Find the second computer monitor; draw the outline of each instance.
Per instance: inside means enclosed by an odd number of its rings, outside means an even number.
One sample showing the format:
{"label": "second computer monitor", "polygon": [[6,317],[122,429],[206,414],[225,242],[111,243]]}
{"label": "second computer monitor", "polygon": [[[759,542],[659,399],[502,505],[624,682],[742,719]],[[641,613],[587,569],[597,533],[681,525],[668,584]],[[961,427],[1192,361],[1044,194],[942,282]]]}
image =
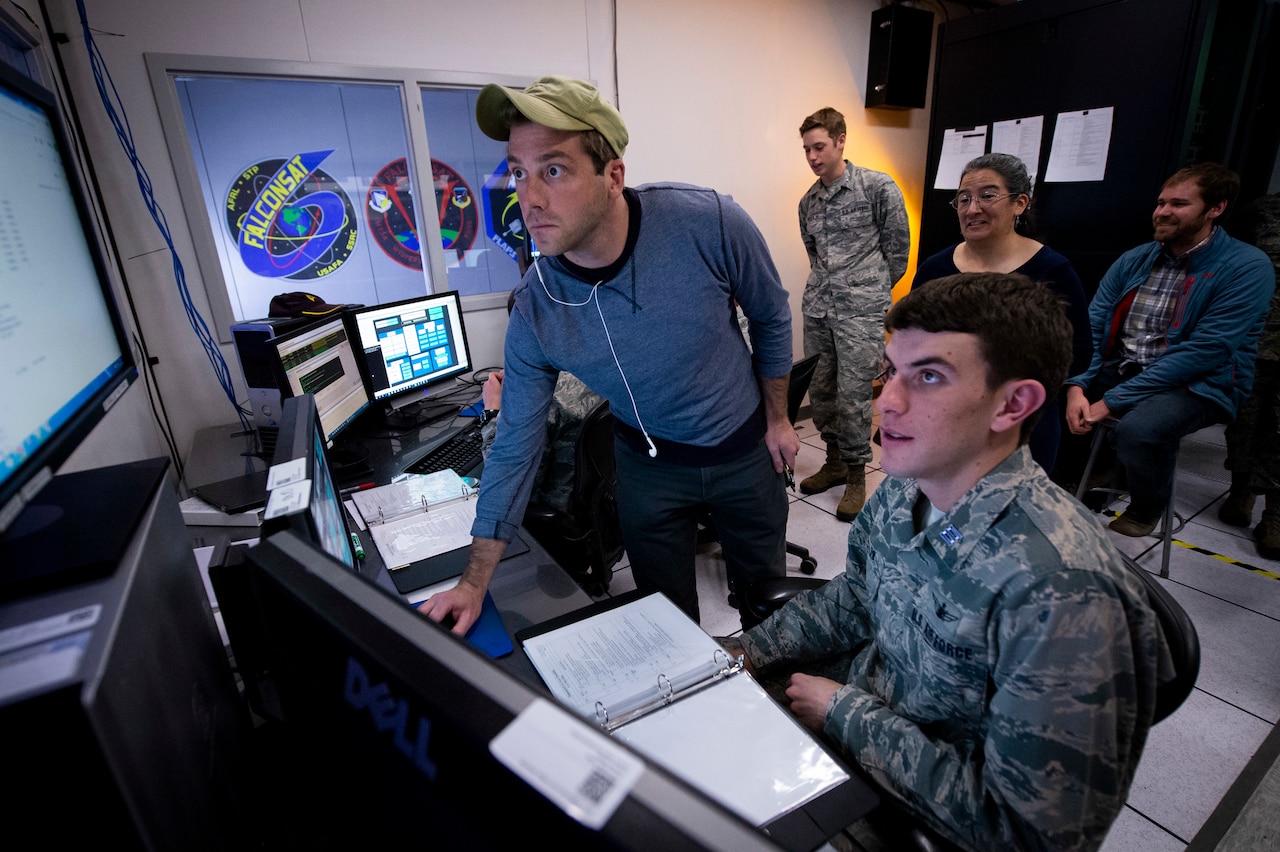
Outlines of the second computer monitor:
{"label": "second computer monitor", "polygon": [[375,399],[389,401],[394,407],[422,399],[421,391],[472,369],[459,296],[456,290],[372,307],[356,308],[351,314],[364,354],[366,372]]}
{"label": "second computer monitor", "polygon": [[315,398],[321,428],[327,441],[331,441],[369,405],[370,398],[361,373],[358,354],[351,341],[343,317],[339,314],[332,318],[273,340],[284,381],[280,385],[282,396],[289,398],[311,393]]}

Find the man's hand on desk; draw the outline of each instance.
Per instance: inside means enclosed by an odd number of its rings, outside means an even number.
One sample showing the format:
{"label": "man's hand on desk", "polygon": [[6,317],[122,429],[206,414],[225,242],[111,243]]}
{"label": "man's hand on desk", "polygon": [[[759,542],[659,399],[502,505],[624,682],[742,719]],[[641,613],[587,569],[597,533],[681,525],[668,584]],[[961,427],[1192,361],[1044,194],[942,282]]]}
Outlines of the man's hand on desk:
{"label": "man's hand on desk", "polygon": [[477,587],[461,579],[454,588],[435,594],[418,606],[419,612],[437,623],[441,623],[450,628],[455,635],[464,636],[478,618],[483,604],[485,589]]}
{"label": "man's hand on desk", "polygon": [[833,697],[842,685],[829,679],[796,673],[791,676],[786,694],[790,702],[789,708],[803,726],[816,733],[823,733],[826,713]]}
{"label": "man's hand on desk", "polygon": [[507,542],[486,538],[473,538],[468,565],[455,588],[435,594],[419,605],[418,612],[436,622],[446,624],[455,635],[464,636],[480,615],[485,595],[497,565],[507,546]]}

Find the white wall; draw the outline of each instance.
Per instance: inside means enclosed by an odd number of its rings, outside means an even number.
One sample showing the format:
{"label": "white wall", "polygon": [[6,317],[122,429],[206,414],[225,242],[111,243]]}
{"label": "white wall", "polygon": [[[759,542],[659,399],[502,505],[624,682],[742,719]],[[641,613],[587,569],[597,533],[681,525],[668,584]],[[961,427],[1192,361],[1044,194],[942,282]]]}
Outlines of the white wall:
{"label": "white wall", "polygon": [[[617,96],[632,139],[626,158],[629,183],[679,179],[732,193],[760,225],[797,310],[807,268],[796,221],[796,203],[813,178],[804,162],[797,131],[801,119],[822,105],[844,111],[851,127],[847,153],[853,161],[891,172],[903,187],[916,234],[927,147],[927,110],[863,111],[869,22],[877,0],[674,0],[480,0],[467,4],[429,0],[85,0],[91,26],[116,83],[157,198],[166,212],[196,305],[209,318],[208,306],[143,59],[147,52],[434,69],[529,76],[559,73],[595,80],[608,97]],[[75,99],[143,331],[159,364],[157,375],[182,453],[198,429],[236,419],[188,325],[175,285],[167,251],[140,198],[133,173],[115,139],[93,85],[73,0],[44,0],[56,30],[71,37],[59,50],[72,78]],[[145,391],[140,381],[67,466],[90,467],[165,453],[150,421]],[[503,310],[468,313],[468,331],[480,365],[500,361]],[[234,374],[240,373],[233,350],[223,347]],[[616,8],[617,81],[613,51]],[[801,346],[798,320],[794,346]]]}

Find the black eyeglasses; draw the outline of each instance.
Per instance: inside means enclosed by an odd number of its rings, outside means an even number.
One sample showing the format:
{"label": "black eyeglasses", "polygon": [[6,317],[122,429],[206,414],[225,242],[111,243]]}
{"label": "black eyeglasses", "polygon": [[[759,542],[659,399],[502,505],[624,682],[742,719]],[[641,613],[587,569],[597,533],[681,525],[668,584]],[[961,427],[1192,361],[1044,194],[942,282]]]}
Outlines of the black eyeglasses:
{"label": "black eyeglasses", "polygon": [[976,195],[964,193],[956,196],[947,203],[955,209],[960,210],[966,208],[973,202],[984,208],[988,207],[1000,199],[1014,197],[1016,193],[1007,193],[1003,194],[987,191]]}

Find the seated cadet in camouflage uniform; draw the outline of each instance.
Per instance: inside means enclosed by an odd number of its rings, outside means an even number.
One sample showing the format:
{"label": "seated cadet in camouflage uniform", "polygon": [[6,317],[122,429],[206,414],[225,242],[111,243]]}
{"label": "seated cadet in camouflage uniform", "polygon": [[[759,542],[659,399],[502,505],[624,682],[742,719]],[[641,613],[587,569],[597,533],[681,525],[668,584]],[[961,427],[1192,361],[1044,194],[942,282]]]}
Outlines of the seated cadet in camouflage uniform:
{"label": "seated cadet in camouflage uniform", "polygon": [[1171,659],[1139,579],[1131,574],[1091,513],[1050,480],[1025,446],[1042,404],[1063,382],[1071,356],[1071,327],[1051,291],[1017,274],[971,273],[940,278],[904,297],[889,314],[884,386],[879,401],[884,469],[888,475],[851,526],[846,572],[820,589],[797,597],[739,641],[723,640],[753,671],[784,662],[807,664],[789,678],[785,698],[801,723],[831,739],[888,791],[890,798],[951,841],[969,849],[1097,849],[1124,802],[1153,719],[1159,674],[1172,675]]}
{"label": "seated cadet in camouflage uniform", "polygon": [[[573,479],[576,442],[582,423],[603,399],[572,374],[561,372],[547,416],[547,439],[529,502],[565,512],[569,510]],[[495,370],[489,374],[483,388],[483,403],[485,411],[482,423],[483,451],[486,456],[497,432],[497,413],[500,408],[503,371]]]}

